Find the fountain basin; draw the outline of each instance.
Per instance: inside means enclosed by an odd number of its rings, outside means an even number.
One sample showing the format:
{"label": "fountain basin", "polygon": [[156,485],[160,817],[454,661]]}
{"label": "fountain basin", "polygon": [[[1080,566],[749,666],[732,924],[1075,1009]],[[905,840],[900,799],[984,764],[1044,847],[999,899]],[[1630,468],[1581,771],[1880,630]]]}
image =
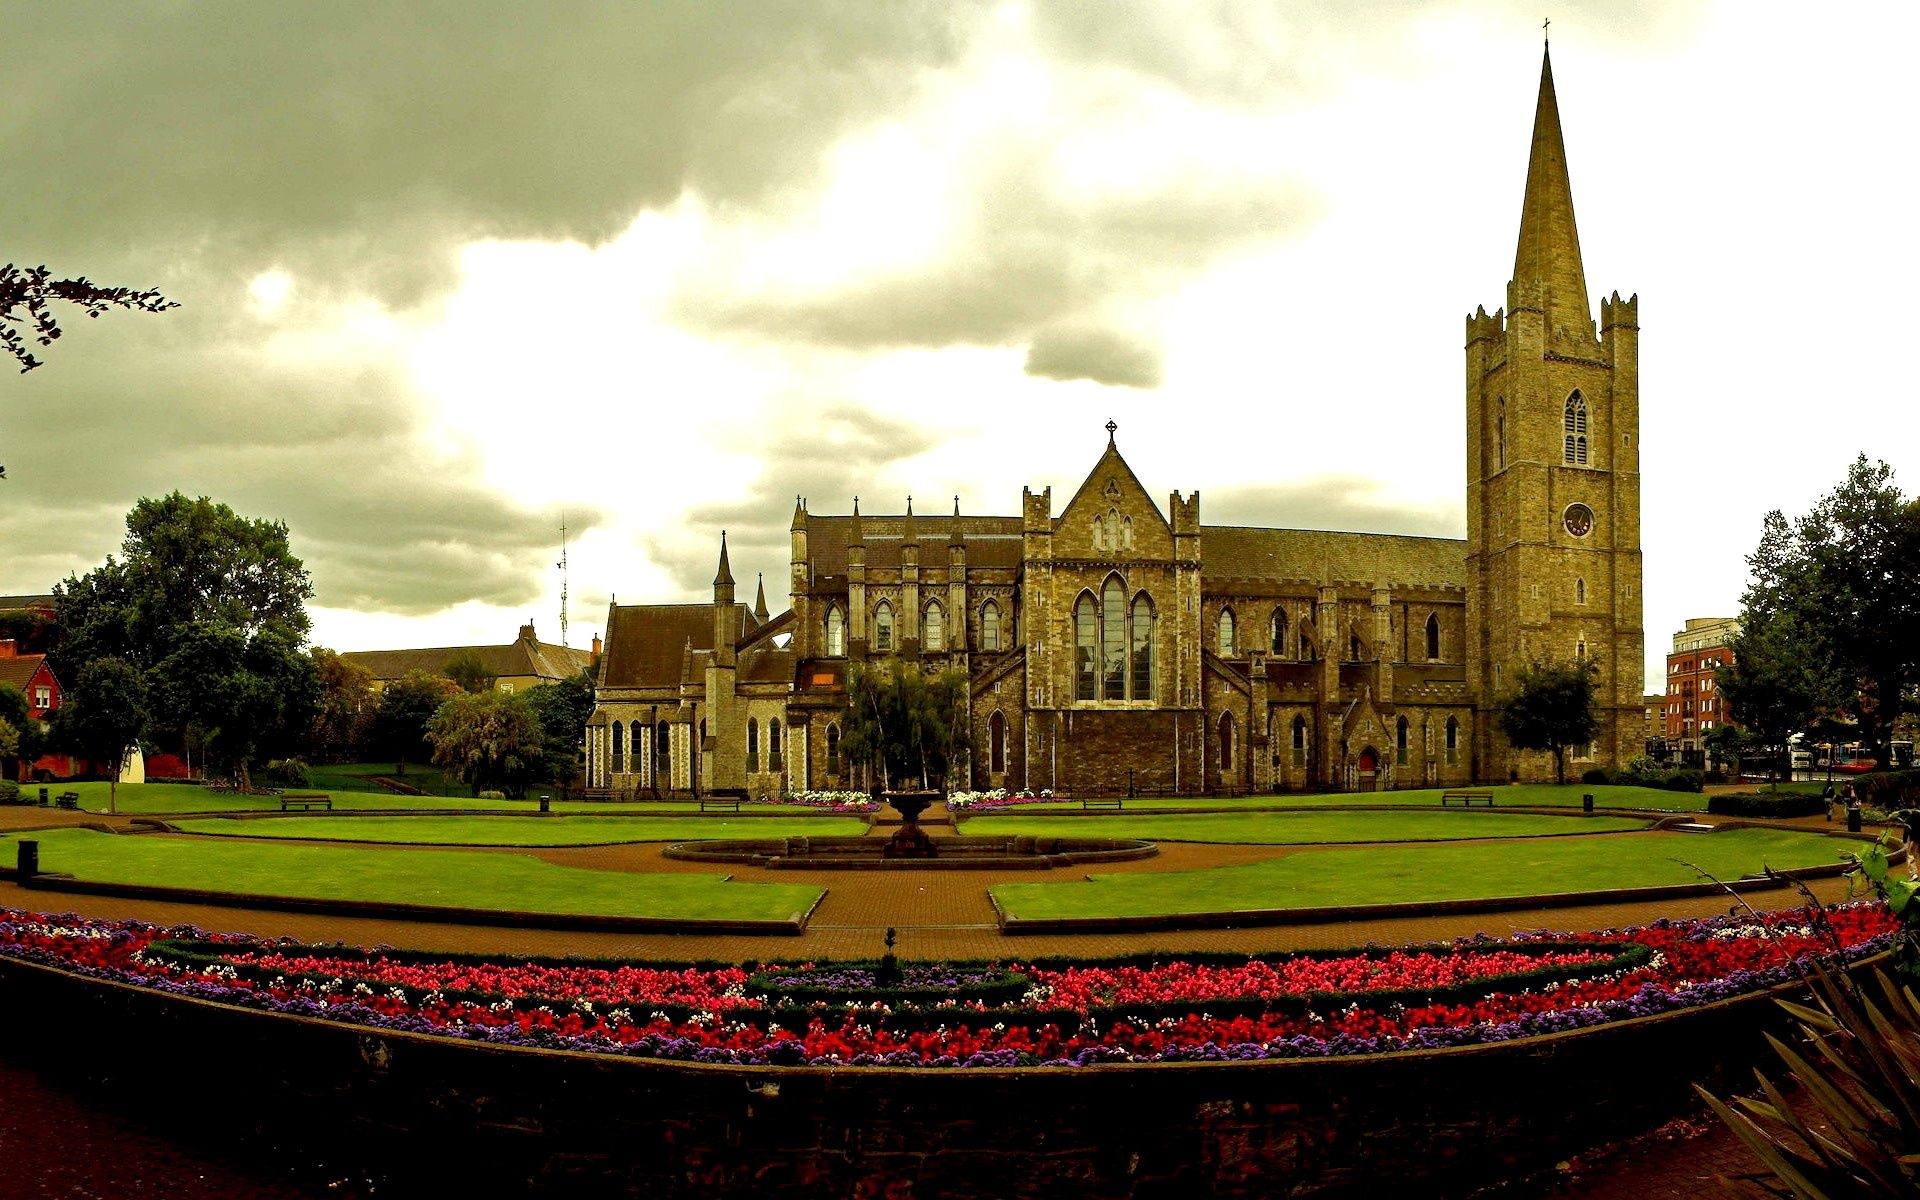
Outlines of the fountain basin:
{"label": "fountain basin", "polygon": [[666,858],[687,861],[748,864],[772,869],[1045,870],[1057,867],[1137,860],[1158,855],[1156,843],[1133,839],[1077,837],[995,836],[931,837],[936,853],[931,857],[888,857],[889,839],[851,836],[705,840],[670,844],[662,852]]}

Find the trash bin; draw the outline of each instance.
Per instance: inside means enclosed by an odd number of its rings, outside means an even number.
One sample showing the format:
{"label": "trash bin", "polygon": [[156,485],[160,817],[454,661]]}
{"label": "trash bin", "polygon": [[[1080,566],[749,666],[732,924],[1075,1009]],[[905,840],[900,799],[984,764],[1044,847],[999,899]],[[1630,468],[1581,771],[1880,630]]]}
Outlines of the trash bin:
{"label": "trash bin", "polygon": [[23,881],[39,873],[39,850],[37,840],[22,840],[17,843],[17,868],[19,881]]}
{"label": "trash bin", "polygon": [[1847,808],[1847,830],[1851,833],[1862,833],[1862,810],[1858,805]]}
{"label": "trash bin", "polygon": [[48,806],[50,802],[49,788],[45,786],[41,786],[38,790],[39,805],[43,807]]}
{"label": "trash bin", "polygon": [[1582,804],[1583,812],[1588,815],[1592,814],[1594,810],[1594,796],[1590,793],[1582,795]]}
{"label": "trash bin", "polygon": [[549,814],[551,798],[549,794],[542,794],[539,798],[539,811],[543,814]]}

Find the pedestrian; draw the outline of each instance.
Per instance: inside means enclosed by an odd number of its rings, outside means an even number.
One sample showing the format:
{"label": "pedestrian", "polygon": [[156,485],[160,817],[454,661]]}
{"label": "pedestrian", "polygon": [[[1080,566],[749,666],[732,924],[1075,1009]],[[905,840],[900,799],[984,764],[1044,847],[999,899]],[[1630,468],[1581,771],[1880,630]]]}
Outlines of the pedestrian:
{"label": "pedestrian", "polygon": [[1836,791],[1832,783],[1828,782],[1823,788],[1822,797],[1825,809],[1825,820],[1830,823],[1834,820],[1838,806]]}

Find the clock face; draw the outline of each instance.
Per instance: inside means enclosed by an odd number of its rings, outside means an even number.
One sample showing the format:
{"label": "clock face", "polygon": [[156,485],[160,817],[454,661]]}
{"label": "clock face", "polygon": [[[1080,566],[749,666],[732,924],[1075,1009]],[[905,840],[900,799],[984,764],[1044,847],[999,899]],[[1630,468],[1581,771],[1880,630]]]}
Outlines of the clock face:
{"label": "clock face", "polygon": [[1592,531],[1594,517],[1590,508],[1584,504],[1576,503],[1568,506],[1563,513],[1563,525],[1573,537],[1585,537]]}

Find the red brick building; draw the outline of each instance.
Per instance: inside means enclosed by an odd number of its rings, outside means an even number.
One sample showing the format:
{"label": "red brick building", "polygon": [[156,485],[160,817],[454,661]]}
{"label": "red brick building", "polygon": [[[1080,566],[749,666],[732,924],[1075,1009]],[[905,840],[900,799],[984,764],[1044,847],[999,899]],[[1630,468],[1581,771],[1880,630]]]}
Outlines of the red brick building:
{"label": "red brick building", "polygon": [[1705,736],[1717,727],[1735,723],[1718,690],[1717,671],[1732,661],[1730,640],[1739,630],[1738,617],[1722,618],[1690,618],[1674,636],[1671,653],[1667,657],[1667,680],[1663,734],[1668,744],[1682,760],[1697,766],[1705,763]]}
{"label": "red brick building", "polygon": [[[29,720],[44,723],[60,703],[62,685],[48,664],[44,654],[21,654],[14,639],[0,637],[0,683],[16,688],[26,697]],[[45,755],[30,764],[29,771],[35,774],[44,771],[53,775],[62,776],[72,773],[72,762],[67,755]]]}

